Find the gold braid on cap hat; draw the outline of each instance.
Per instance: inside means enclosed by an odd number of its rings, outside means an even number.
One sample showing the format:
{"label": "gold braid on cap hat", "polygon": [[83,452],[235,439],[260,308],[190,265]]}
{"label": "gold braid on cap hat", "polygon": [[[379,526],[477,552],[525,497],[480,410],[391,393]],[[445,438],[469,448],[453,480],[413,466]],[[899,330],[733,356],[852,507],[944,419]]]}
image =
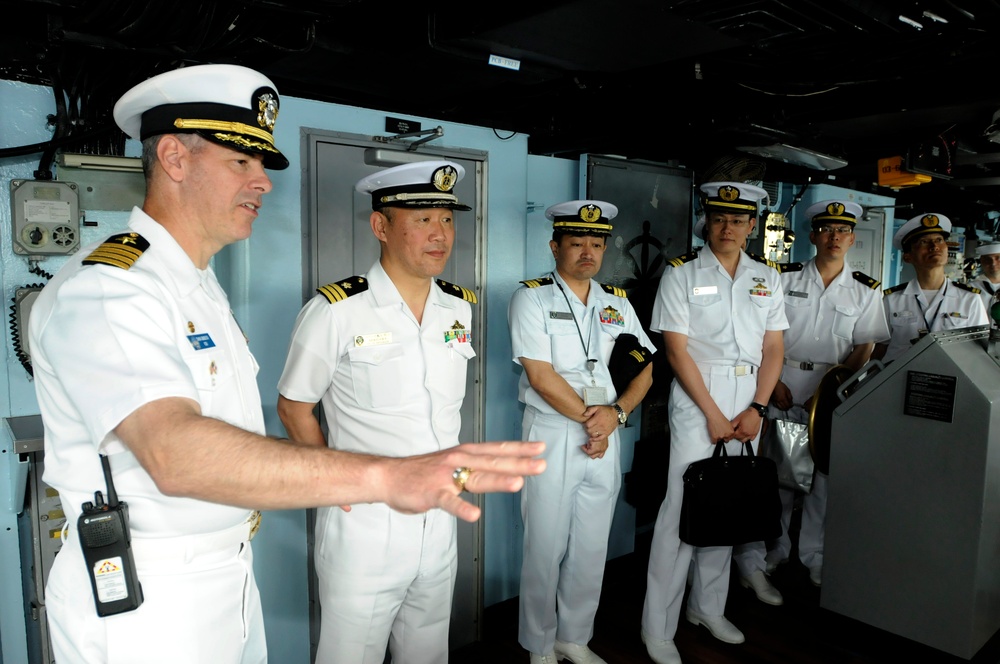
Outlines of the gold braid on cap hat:
{"label": "gold braid on cap hat", "polygon": [[179,129],[206,130],[216,132],[222,132],[252,136],[261,140],[273,146],[274,139],[272,134],[260,128],[238,122],[211,120],[177,118],[172,124]]}

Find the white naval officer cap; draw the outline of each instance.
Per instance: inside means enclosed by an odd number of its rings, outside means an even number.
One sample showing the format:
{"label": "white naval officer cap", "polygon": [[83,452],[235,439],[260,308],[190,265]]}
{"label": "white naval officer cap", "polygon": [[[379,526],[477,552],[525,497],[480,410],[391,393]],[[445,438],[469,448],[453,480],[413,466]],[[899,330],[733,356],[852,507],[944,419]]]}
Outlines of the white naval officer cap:
{"label": "white naval officer cap", "polygon": [[432,160],[409,163],[375,172],[359,180],[354,187],[358,193],[372,195],[372,208],[377,211],[386,207],[419,208],[445,208],[453,210],[469,211],[472,207],[460,203],[452,190],[465,175],[465,168],[458,163],[442,160]]}
{"label": "white naval officer cap", "polygon": [[805,216],[809,219],[813,228],[829,223],[837,223],[849,225],[853,228],[863,213],[863,209],[861,205],[855,202],[830,199],[817,202],[808,207],[805,212]]}
{"label": "white naval officer cap", "polygon": [[762,188],[751,184],[728,181],[717,181],[700,184],[703,207],[708,211],[709,209],[737,214],[749,214],[753,217],[757,216],[759,203],[767,196],[767,192]]}
{"label": "white naval officer cap", "polygon": [[610,221],[618,215],[618,206],[608,202],[597,200],[572,200],[550,206],[545,212],[545,217],[553,222],[553,230],[577,234],[585,234],[595,236],[609,236],[613,228]]}
{"label": "white naval officer cap", "polygon": [[942,214],[936,213],[925,213],[912,218],[902,225],[895,234],[892,242],[894,248],[907,252],[910,246],[911,241],[923,235],[935,233],[943,235],[946,239],[950,234],[952,227],[950,219]]}
{"label": "white naval officer cap", "polygon": [[287,168],[289,162],[274,144],[273,132],[279,110],[280,101],[275,86],[267,77],[249,68],[233,65],[199,65],[174,70],[150,78],[127,91],[115,105],[113,112],[116,123],[131,138],[140,140],[163,134],[195,133],[207,140],[244,153],[262,155],[264,167],[278,170]]}
{"label": "white naval officer cap", "polygon": [[991,255],[1000,253],[1000,241],[991,241],[979,244],[976,250],[976,255],[978,256]]}

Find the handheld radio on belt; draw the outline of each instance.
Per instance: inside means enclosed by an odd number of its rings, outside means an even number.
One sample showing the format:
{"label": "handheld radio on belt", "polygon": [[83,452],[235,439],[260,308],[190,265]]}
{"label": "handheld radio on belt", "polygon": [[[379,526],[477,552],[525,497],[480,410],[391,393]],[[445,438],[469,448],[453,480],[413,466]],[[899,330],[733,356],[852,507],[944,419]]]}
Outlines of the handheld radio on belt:
{"label": "handheld radio on belt", "polygon": [[118,501],[107,455],[100,456],[107,487],[108,500],[106,504],[100,491],[95,491],[95,502],[83,502],[81,515],[78,520],[77,528],[94,595],[98,616],[103,617],[136,610],[143,602],[142,588],[137,576],[131,546],[127,503]]}

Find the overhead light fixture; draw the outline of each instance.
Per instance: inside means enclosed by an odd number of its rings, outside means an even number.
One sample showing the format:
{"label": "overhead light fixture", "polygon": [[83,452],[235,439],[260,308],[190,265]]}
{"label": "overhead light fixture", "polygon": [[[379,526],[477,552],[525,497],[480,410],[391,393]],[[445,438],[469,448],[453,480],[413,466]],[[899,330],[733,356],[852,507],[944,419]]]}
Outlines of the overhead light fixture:
{"label": "overhead light fixture", "polygon": [[783,143],[776,143],[769,145],[736,147],[737,150],[762,157],[776,160],[817,170],[830,171],[848,166],[847,160],[805,148],[798,147]]}
{"label": "overhead light fixture", "polygon": [[141,173],[142,169],[141,159],[137,158],[68,153],[62,153],[60,160],[62,166],[81,169]]}

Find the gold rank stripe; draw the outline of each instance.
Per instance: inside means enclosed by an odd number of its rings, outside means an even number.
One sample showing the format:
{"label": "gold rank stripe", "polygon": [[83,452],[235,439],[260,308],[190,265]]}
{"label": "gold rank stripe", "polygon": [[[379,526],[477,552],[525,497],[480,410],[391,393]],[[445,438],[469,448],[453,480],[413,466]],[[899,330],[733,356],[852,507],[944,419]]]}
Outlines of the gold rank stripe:
{"label": "gold rank stripe", "polygon": [[629,352],[629,355],[635,357],[638,362],[643,362],[644,358],[641,352],[637,350],[633,350]]}
{"label": "gold rank stripe", "polygon": [[534,288],[545,285],[549,285],[553,283],[552,277],[541,277],[522,281],[520,283],[524,284],[528,288]]}
{"label": "gold rank stripe", "polygon": [[464,287],[459,286],[458,288],[460,288],[462,293],[463,299],[469,302],[474,304],[478,303],[478,299],[474,292]]}
{"label": "gold rank stripe", "polygon": [[611,285],[605,284],[601,284],[602,289],[606,292],[614,295],[619,297],[626,298],[627,294],[625,290],[619,287]]}
{"label": "gold rank stripe", "polygon": [[436,282],[443,292],[449,295],[460,298],[473,304],[478,303],[478,299],[474,292],[468,289],[441,279],[437,279]]}
{"label": "gold rank stripe", "polygon": [[125,246],[118,244],[104,243],[96,248],[84,261],[84,264],[104,264],[125,269],[129,269],[142,254],[143,252],[135,248]]}
{"label": "gold rank stripe", "polygon": [[335,303],[345,299],[350,295],[339,285],[334,283],[335,284],[328,284],[317,289],[322,294],[328,299],[330,303]]}

